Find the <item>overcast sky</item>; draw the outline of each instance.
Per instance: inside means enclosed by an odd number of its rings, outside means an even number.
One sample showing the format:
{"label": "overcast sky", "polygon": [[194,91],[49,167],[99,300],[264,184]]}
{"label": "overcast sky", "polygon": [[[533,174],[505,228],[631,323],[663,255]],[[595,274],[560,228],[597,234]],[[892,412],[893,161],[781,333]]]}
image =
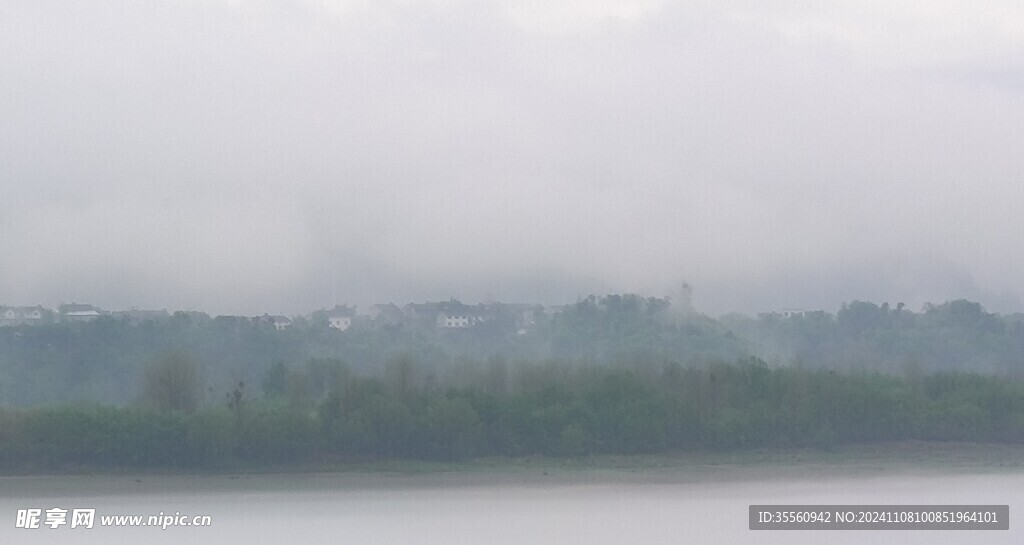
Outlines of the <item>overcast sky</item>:
{"label": "overcast sky", "polygon": [[200,309],[213,313],[303,312],[335,304],[440,299],[570,302],[590,293],[630,292],[669,296],[684,279],[693,286],[695,305],[710,313],[788,308],[829,308],[853,299],[921,304],[966,296],[998,311],[1021,311],[1024,277],[1024,7],[1020,0],[715,1],[678,3],[643,0],[506,1],[248,0],[79,1],[9,0],[0,3],[0,303],[53,305],[74,300],[114,308]]}

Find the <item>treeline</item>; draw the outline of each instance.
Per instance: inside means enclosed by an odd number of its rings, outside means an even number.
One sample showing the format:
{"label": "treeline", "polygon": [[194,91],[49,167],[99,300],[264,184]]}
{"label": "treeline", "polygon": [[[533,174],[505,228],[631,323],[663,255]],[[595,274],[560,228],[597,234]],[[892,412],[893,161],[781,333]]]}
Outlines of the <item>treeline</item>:
{"label": "treeline", "polygon": [[764,359],[782,364],[797,364],[834,369],[869,369],[901,374],[942,371],[968,371],[1021,377],[1024,373],[1024,314],[1001,315],[987,312],[979,303],[963,300],[956,300],[937,305],[928,305],[920,312],[912,312],[899,303],[894,306],[858,301],[847,303],[835,314],[819,311],[797,313],[791,316],[767,314],[754,318],[736,315],[723,317],[721,323],[746,341],[752,353]]}
{"label": "treeline", "polygon": [[531,323],[517,325],[514,319],[496,319],[458,330],[439,329],[433,316],[387,323],[358,320],[345,332],[330,329],[325,320],[298,320],[288,329],[279,332],[269,323],[228,316],[212,318],[200,313],[177,313],[167,318],[136,322],[125,318],[101,317],[93,322],[0,327],[0,407],[24,407],[93,400],[120,405],[133,403],[146,368],[171,351],[185,351],[198,361],[203,378],[218,396],[238,382],[257,383],[278,361],[293,365],[313,359],[340,359],[361,375],[379,376],[389,358],[398,353],[415,354],[420,366],[442,370],[466,360],[484,360],[495,357],[511,361],[557,359],[596,365],[632,360],[675,361],[694,366],[758,356],[773,366],[795,366],[846,371],[876,371],[908,377],[937,372],[975,372],[1015,378],[1024,377],[1024,316],[990,314],[976,302],[952,301],[914,312],[901,305],[849,302],[835,314],[822,311],[763,315],[753,317],[732,315],[716,320],[684,308],[673,308],[670,300],[627,294],[585,298],[553,315],[537,313]]}
{"label": "treeline", "polygon": [[829,447],[841,444],[913,439],[951,441],[1024,442],[1024,383],[975,374],[943,373],[903,378],[877,373],[771,368],[757,358],[693,368],[671,363],[656,365],[590,365],[556,362],[511,364],[501,359],[463,364],[447,377],[432,375],[408,358],[394,358],[379,377],[361,376],[337,361],[315,360],[300,368],[276,366],[262,380],[262,395],[255,395],[251,384],[239,383],[216,404],[196,404],[165,389],[172,383],[178,388],[189,381],[187,359],[167,360],[165,373],[151,373],[150,402],[125,407],[80,405],[0,411],[0,465],[6,472],[85,468],[228,468],[399,459],[457,460],[485,456],[580,456],[599,453],[644,453],[680,449],[728,450],[761,447]]}
{"label": "treeline", "polygon": [[332,330],[324,320],[298,320],[290,328],[278,332],[271,323],[231,316],[210,317],[201,313],[178,312],[166,318],[136,322],[129,319],[103,316],[91,322],[0,327],[0,407],[45,405],[75,401],[100,401],[121,404],[131,403],[147,366],[172,351],[189,352],[200,363],[206,382],[219,392],[240,381],[255,382],[276,362],[300,363],[312,358],[344,360],[355,371],[375,375],[394,353],[412,353],[424,365],[443,367],[462,361],[500,357],[512,360],[568,359],[591,362],[607,362],[624,358],[651,357],[681,361],[730,361],[749,354],[742,340],[728,334],[728,329],[710,318],[694,314],[685,316],[673,312],[667,300],[629,294],[589,297],[553,316],[537,313],[528,328],[518,328],[514,320],[493,319],[466,329],[448,330],[437,328],[434,315],[393,323],[378,324],[365,320],[356,321],[347,331]]}

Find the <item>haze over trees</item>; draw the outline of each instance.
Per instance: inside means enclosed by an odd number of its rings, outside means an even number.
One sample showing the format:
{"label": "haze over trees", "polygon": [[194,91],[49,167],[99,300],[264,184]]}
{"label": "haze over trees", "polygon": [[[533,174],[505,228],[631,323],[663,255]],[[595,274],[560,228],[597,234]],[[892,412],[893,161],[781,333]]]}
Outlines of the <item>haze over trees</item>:
{"label": "haze over trees", "polygon": [[538,314],[527,331],[501,319],[462,329],[439,329],[433,319],[378,323],[364,320],[341,332],[315,320],[300,320],[282,331],[266,321],[179,312],[165,319],[139,322],[102,317],[94,321],[0,328],[0,466],[13,471],[102,466],[199,468],[392,459],[458,460],[479,456],[580,456],[598,453],[632,454],[677,449],[736,449],[760,447],[830,447],[847,443],[913,439],[955,441],[1024,442],[1024,321],[1020,315],[996,315],[969,301],[953,301],[912,312],[902,306],[853,301],[835,313],[811,312],[715,318],[673,309],[669,300],[627,294],[586,298],[554,315]]}
{"label": "haze over trees", "polygon": [[192,413],[200,403],[202,394],[202,382],[198,365],[192,358],[180,353],[175,353],[164,358],[144,370],[142,401],[158,410],[165,411],[179,411],[185,413]]}
{"label": "haze over trees", "polygon": [[968,373],[937,373],[905,378],[876,373],[768,367],[762,360],[752,359],[687,368],[676,363],[607,365],[566,362],[521,364],[509,370],[500,358],[474,366],[483,372],[437,379],[429,369],[405,359],[394,359],[387,374],[375,377],[359,376],[337,360],[312,360],[302,367],[272,366],[261,394],[250,391],[241,382],[223,399],[190,412],[187,408],[146,404],[120,407],[93,404],[0,410],[0,468],[15,471],[101,467],[228,468],[288,464],[316,464],[394,459],[459,460],[481,456],[579,456],[601,453],[629,454],[698,449],[727,450],[760,447],[833,447],[841,444],[914,439],[947,441],[1024,442],[1024,382]]}
{"label": "haze over trees", "polygon": [[[855,301],[846,304],[835,314],[821,311],[757,316],[728,315],[718,320],[686,309],[675,309],[669,300],[627,294],[586,298],[552,315],[537,313],[527,329],[519,329],[513,320],[498,319],[463,329],[439,329],[432,316],[401,321],[356,321],[347,332],[329,328],[325,319],[300,319],[281,332],[265,321],[229,316],[210,317],[201,313],[176,313],[167,318],[137,322],[123,318],[101,317],[93,322],[0,327],[0,406],[27,406],[79,400],[121,404],[136,402],[148,369],[171,356],[192,360],[204,383],[196,403],[216,403],[239,382],[261,385],[273,367],[301,367],[311,360],[339,360],[358,375],[382,376],[395,358],[407,358],[437,377],[463,373],[468,361],[540,362],[551,359],[602,364],[629,361],[692,367],[755,356],[773,367],[795,366],[808,369],[873,370],[903,376],[936,371],[982,372],[1017,378],[1024,369],[1024,316],[989,314],[979,304],[962,300],[933,305],[915,313],[902,306]],[[310,376],[308,384],[278,384],[278,388],[296,390],[323,388],[323,376]]]}

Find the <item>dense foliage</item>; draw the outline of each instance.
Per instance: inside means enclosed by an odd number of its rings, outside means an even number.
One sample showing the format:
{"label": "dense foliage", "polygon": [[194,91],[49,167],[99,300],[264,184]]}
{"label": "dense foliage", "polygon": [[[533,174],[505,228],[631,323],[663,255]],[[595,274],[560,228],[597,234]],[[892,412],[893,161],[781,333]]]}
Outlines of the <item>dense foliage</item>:
{"label": "dense foliage", "polygon": [[673,309],[667,299],[613,295],[587,298],[554,314],[536,313],[526,326],[513,312],[462,330],[439,329],[431,316],[378,323],[358,319],[347,332],[330,329],[316,314],[282,331],[263,320],[178,313],[163,319],[136,321],[106,317],[85,323],[65,322],[0,328],[0,467],[13,471],[71,467],[122,467],[195,468],[408,458],[449,460],[488,455],[578,456],[594,453],[634,453],[681,449],[731,449],[784,446],[830,447],[834,444],[910,439],[1024,443],[1024,318],[987,313],[978,303],[955,301],[911,312],[899,305],[851,302],[837,313],[809,312],[714,319],[686,310]]}
{"label": "dense foliage", "polygon": [[183,403],[210,407],[239,382],[258,385],[274,365],[298,366],[311,359],[340,359],[361,375],[380,376],[387,361],[397,354],[414,354],[418,364],[439,374],[451,373],[464,361],[499,357],[510,361],[558,359],[598,364],[628,361],[668,361],[696,367],[754,356],[776,365],[849,371],[872,370],[909,377],[936,372],[975,372],[1020,378],[1024,369],[1024,316],[988,314],[978,303],[955,301],[912,312],[902,306],[851,301],[835,314],[818,311],[791,315],[727,316],[719,320],[670,305],[670,300],[627,295],[586,298],[554,314],[536,313],[527,323],[508,312],[466,329],[450,330],[438,328],[432,315],[386,321],[355,320],[347,332],[330,329],[323,312],[296,321],[282,332],[264,320],[227,316],[212,318],[202,313],[178,313],[166,318],[137,321],[106,316],[89,323],[63,322],[0,328],[0,407],[27,407],[80,401],[122,405],[138,402],[142,384],[152,381],[152,367],[175,353],[192,358],[204,387],[197,399]]}
{"label": "dense foliage", "polygon": [[980,304],[963,299],[936,305],[926,305],[922,312],[910,312],[900,303],[894,307],[859,301],[844,304],[835,315],[820,311],[803,313],[788,317],[777,314],[762,315],[755,319],[739,316],[725,316],[720,322],[748,342],[752,352],[769,361],[838,369],[871,369],[901,374],[940,371],[966,371],[1021,376],[1024,371],[1024,316],[1019,314],[1001,315],[986,312]]}
{"label": "dense foliage", "polygon": [[871,372],[842,372],[770,367],[758,359],[695,367],[637,362],[627,365],[587,365],[562,361],[515,365],[497,357],[481,363],[464,362],[457,373],[441,378],[406,356],[391,359],[380,376],[360,376],[336,360],[313,360],[301,367],[275,366],[264,376],[262,396],[249,391],[247,383],[237,384],[220,402],[191,411],[178,407],[73,405],[0,411],[0,466],[9,472],[88,467],[213,468],[405,458],[455,460],[488,455],[578,456],[593,453],[634,453],[681,449],[737,449],[767,446],[829,447],[841,443],[912,439],[1024,443],[1024,383],[975,374],[942,373],[903,378]]}

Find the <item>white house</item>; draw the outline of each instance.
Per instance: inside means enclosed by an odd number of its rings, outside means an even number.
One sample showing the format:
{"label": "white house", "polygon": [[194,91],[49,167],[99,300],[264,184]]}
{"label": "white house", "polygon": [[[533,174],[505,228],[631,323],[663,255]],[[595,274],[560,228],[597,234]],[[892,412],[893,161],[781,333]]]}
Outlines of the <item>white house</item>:
{"label": "white house", "polygon": [[328,324],[330,328],[336,329],[341,331],[345,331],[351,326],[352,322],[352,317],[350,316],[333,315],[328,317]]}
{"label": "white house", "polygon": [[467,314],[458,312],[450,312],[442,311],[437,316],[437,327],[442,328],[468,328],[473,322],[472,318]]}
{"label": "white house", "polygon": [[64,313],[64,318],[71,321],[90,321],[94,320],[100,316],[99,312],[95,310],[83,310],[79,311],[72,311]]}
{"label": "white house", "polygon": [[280,315],[276,315],[271,317],[272,323],[276,330],[280,331],[289,328],[292,324],[292,320],[286,316]]}
{"label": "white house", "polygon": [[94,320],[105,313],[95,306],[87,304],[82,304],[72,303],[70,304],[61,304],[58,310],[62,319],[70,321],[86,322]]}
{"label": "white house", "polygon": [[8,326],[26,324],[33,324],[40,323],[44,317],[44,310],[42,306],[30,307],[12,307],[0,306],[0,326]]}

